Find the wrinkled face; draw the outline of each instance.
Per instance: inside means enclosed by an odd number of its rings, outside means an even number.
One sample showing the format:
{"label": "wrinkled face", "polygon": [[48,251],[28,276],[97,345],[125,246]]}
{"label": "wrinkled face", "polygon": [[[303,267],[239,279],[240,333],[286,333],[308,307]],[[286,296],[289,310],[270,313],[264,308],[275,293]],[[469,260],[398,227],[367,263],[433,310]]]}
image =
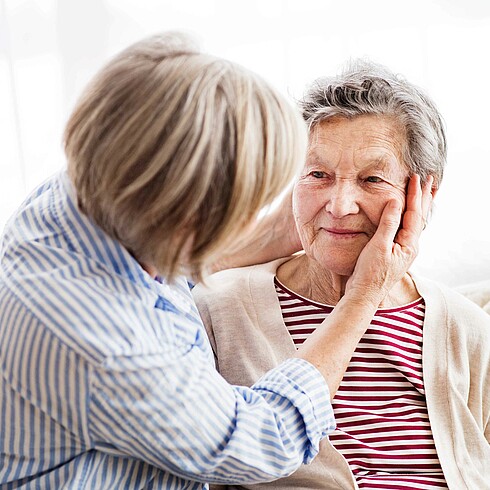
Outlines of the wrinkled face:
{"label": "wrinkled face", "polygon": [[319,123],[311,131],[305,167],[294,188],[293,201],[295,220],[306,255],[320,266],[337,274],[344,275],[352,274],[359,254],[376,230],[384,207],[389,200],[397,199],[404,205],[409,173],[402,162],[402,151],[405,141],[403,130],[392,118],[385,116],[363,115],[352,119],[336,118]]}

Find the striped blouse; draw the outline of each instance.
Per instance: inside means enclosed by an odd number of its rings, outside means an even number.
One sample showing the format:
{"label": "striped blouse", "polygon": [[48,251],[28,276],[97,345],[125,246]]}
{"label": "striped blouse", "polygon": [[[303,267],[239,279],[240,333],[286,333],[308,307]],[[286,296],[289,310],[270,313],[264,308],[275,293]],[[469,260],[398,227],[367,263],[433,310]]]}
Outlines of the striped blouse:
{"label": "striped blouse", "polygon": [[[423,300],[419,300],[399,308],[379,309],[370,326],[360,341],[333,401],[337,430],[329,436],[331,443],[346,459],[360,489],[383,490],[409,490],[447,488],[434,444],[426,405],[422,372],[422,331],[425,307]],[[295,345],[300,345],[334,308],[304,298],[286,288],[276,278],[275,283],[284,321]]]}
{"label": "striped blouse", "polygon": [[33,192],[10,221],[2,237],[0,277],[0,489],[200,489],[209,487],[206,482],[258,482],[287,474],[317,454],[320,439],[335,427],[326,383],[315,368],[303,360],[290,359],[258,381],[252,388],[230,387],[216,371],[209,342],[184,277],[171,284],[151,278],[119,243],[111,239],[78,211],[74,191],[65,173],[61,173]]}

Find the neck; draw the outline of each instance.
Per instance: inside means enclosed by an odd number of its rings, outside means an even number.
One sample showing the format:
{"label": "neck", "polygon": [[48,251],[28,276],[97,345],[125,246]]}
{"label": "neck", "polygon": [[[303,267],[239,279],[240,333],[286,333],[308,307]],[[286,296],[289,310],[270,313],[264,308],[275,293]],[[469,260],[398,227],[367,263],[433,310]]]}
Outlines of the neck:
{"label": "neck", "polygon": [[277,272],[278,279],[286,286],[290,289],[307,298],[324,304],[335,305],[338,303],[345,293],[345,288],[349,277],[336,274],[317,265],[317,263],[309,259],[306,255],[302,254],[294,257],[280,266]]}
{"label": "neck", "polygon": [[[351,276],[341,275],[326,269],[303,254],[295,257],[281,265],[277,271],[277,277],[284,285],[293,291],[313,301],[329,305],[335,306],[345,294],[346,284]],[[407,273],[404,278],[396,284],[388,294],[380,305],[380,307],[394,307],[409,303],[419,298],[419,295],[411,278]]]}
{"label": "neck", "polygon": [[154,267],[152,265],[140,262],[141,267],[154,279],[157,277],[158,273],[157,269]]}

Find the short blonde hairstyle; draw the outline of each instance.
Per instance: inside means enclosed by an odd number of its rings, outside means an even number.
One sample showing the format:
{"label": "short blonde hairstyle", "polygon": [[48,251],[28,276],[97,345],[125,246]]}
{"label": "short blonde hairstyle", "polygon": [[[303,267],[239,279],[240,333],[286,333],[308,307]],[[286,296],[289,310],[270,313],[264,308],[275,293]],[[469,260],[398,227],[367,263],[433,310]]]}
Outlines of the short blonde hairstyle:
{"label": "short blonde hairstyle", "polygon": [[181,34],[167,33],[138,42],[118,55],[99,72],[83,94],[67,124],[64,137],[69,173],[76,190],[80,208],[109,235],[119,241],[141,262],[154,266],[159,273],[170,279],[185,268],[199,277],[210,262],[216,261],[239,236],[241,232],[292,180],[304,161],[306,142],[306,127],[297,110],[260,77],[234,63],[201,53],[187,37]]}

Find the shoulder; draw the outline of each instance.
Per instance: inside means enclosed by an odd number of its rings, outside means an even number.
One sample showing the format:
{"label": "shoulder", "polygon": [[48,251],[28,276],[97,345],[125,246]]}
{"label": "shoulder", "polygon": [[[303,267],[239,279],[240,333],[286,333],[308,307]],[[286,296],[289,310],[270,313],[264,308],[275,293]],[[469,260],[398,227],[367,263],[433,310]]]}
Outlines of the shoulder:
{"label": "shoulder", "polygon": [[194,297],[198,305],[208,303],[212,303],[216,301],[221,303],[227,298],[244,297],[251,287],[257,288],[268,284],[275,275],[277,268],[286,259],[280,259],[268,263],[245,267],[225,270],[213,274],[207,278],[204,283],[197,284],[192,291]]}
{"label": "shoulder", "polygon": [[458,291],[438,282],[419,277],[414,277],[415,284],[426,304],[426,320],[433,320],[447,325],[456,329],[458,335],[465,335],[482,339],[486,343],[490,342],[490,315],[485,312],[478,304],[472,301]]}
{"label": "shoulder", "polygon": [[456,288],[456,290],[470,300],[475,303],[483,309],[486,313],[490,314],[490,279],[485,281],[481,281],[468,284]]}
{"label": "shoulder", "polygon": [[[102,364],[115,357],[138,357],[160,355],[163,351],[171,353],[187,346],[196,336],[199,320],[192,321],[192,300],[174,288],[167,294],[158,292],[105,269],[102,265],[89,260],[80,259],[75,262],[42,274],[12,276],[1,284],[1,289],[16,300],[15,305],[18,317],[28,318],[35,317],[46,333],[57,339],[69,349],[75,352],[91,364]],[[10,307],[1,303],[0,313]]]}

